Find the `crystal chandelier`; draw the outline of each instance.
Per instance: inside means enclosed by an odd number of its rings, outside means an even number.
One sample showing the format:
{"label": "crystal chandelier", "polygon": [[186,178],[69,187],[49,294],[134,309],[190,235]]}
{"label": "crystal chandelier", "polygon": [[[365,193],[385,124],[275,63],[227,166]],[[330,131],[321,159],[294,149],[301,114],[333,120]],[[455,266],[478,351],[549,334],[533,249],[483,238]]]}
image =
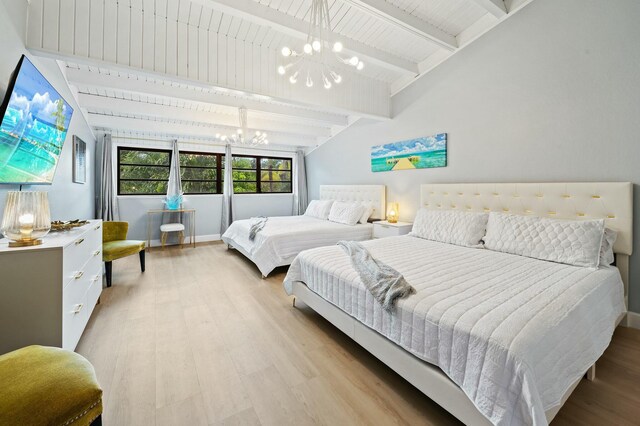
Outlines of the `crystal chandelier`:
{"label": "crystal chandelier", "polygon": [[247,111],[245,107],[239,107],[239,127],[235,132],[228,135],[218,133],[215,135],[215,139],[220,142],[237,144],[238,145],[247,145],[251,146],[264,145],[268,144],[267,133],[256,130],[253,136],[248,136],[247,125]]}
{"label": "crystal chandelier", "polygon": [[[289,83],[296,84],[301,75],[305,80],[306,86],[310,88],[314,86],[314,77],[319,78],[325,89],[330,89],[333,83],[340,84],[343,77],[329,65],[330,58],[339,64],[345,64],[353,67],[359,71],[364,68],[364,64],[357,56],[347,57],[340,55],[345,46],[339,41],[335,41],[332,45],[330,39],[332,32],[328,4],[328,0],[312,0],[311,12],[308,35],[301,53],[286,46],[282,48],[281,54],[290,61],[278,67],[278,73],[283,76],[288,76]],[[321,70],[313,72],[313,57],[319,57]]]}

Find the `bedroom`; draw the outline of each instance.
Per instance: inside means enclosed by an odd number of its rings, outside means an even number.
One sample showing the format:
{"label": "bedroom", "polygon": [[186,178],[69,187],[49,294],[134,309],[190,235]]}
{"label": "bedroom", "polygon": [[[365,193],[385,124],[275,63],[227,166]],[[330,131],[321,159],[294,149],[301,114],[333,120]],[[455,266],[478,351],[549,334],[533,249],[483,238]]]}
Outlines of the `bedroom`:
{"label": "bedroom", "polygon": [[[327,61],[357,56],[358,62],[335,64],[328,89],[321,74],[300,72],[291,84],[299,58],[315,71],[325,57],[304,54],[312,1],[148,0],[1,0],[0,20],[6,33],[0,39],[0,96],[6,100],[23,54],[73,111],[49,186],[13,180],[0,186],[0,213],[6,218],[11,192],[46,191],[50,220],[91,220],[90,224],[68,231],[47,233],[41,246],[10,248],[6,239],[0,245],[0,380],[23,385],[2,388],[0,424],[51,424],[80,408],[59,397],[45,407],[43,394],[53,390],[23,366],[7,371],[7,354],[33,344],[66,349],[61,353],[83,366],[67,371],[67,379],[95,371],[93,402],[100,401],[81,418],[84,425],[97,418],[106,424],[392,424],[476,424],[487,418],[465,391],[442,373],[427,373],[428,359],[362,320],[330,311],[340,303],[315,302],[296,292],[295,304],[283,284],[298,253],[326,253],[332,266],[348,268],[346,254],[334,245],[340,240],[373,240],[362,245],[404,274],[409,284],[422,285],[409,268],[390,259],[384,242],[404,238],[421,244],[415,253],[428,252],[429,238],[404,237],[434,191],[461,197],[482,193],[482,202],[437,200],[435,205],[505,214],[531,214],[560,219],[602,220],[617,231],[615,267],[598,269],[620,271],[626,314],[610,337],[598,342],[606,350],[584,379],[565,383],[576,386],[554,417],[552,424],[635,424],[640,413],[638,357],[640,353],[640,262],[632,249],[639,241],[633,229],[640,179],[637,166],[640,105],[638,5],[635,1],[532,0],[327,1],[331,25],[343,45],[326,44]],[[80,275],[81,268],[45,253],[47,245],[77,244],[78,259],[106,250],[98,227],[115,220],[127,223],[126,239],[138,242],[124,258],[91,257],[91,269],[77,279],[91,287],[83,302],[70,302],[77,324],[65,335],[63,274]],[[372,147],[446,133],[446,164],[414,170],[373,171]],[[360,197],[373,209],[364,223],[349,226],[330,221],[282,222],[299,240],[272,235],[280,218],[304,213],[312,200],[352,201]],[[268,217],[253,239],[265,247],[264,255],[254,255],[236,241],[221,241],[226,225],[259,225],[261,216]],[[182,195],[182,210],[170,212],[170,193]],[[398,300],[397,307],[411,306],[421,298],[421,292]],[[477,250],[441,242],[441,253]],[[31,404],[2,406],[25,391]],[[536,259],[536,265],[560,271],[566,264]],[[380,223],[394,207],[401,225]],[[319,266],[303,254],[297,264],[311,269]],[[233,170],[225,168],[225,145],[230,145]],[[537,411],[536,421],[514,421],[510,424],[545,424]],[[571,350],[587,352],[583,341]],[[283,47],[299,53],[283,56]],[[540,183],[531,191],[521,184]],[[590,268],[570,266],[584,274]],[[467,193],[462,184],[477,185]],[[51,294],[49,283],[60,283]]]}

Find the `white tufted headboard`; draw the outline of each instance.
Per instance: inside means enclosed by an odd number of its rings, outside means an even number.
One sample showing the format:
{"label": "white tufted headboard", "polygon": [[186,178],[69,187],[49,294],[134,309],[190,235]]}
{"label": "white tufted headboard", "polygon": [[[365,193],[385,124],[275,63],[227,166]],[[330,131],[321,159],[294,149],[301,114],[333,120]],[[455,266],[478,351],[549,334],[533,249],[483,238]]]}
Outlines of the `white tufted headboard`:
{"label": "white tufted headboard", "polygon": [[621,182],[600,182],[596,183],[581,182],[577,183],[485,183],[463,184],[421,184],[421,206],[430,209],[449,209],[473,211],[492,211],[566,219],[605,219],[606,226],[617,231],[618,235],[613,251],[618,254],[617,263],[626,286],[628,282],[628,256],[632,254],[633,220],[633,188],[631,183]]}
{"label": "white tufted headboard", "polygon": [[374,209],[370,219],[378,220],[385,219],[386,215],[386,189],[385,185],[320,185],[320,199],[329,199],[341,201],[367,201],[373,203]]}

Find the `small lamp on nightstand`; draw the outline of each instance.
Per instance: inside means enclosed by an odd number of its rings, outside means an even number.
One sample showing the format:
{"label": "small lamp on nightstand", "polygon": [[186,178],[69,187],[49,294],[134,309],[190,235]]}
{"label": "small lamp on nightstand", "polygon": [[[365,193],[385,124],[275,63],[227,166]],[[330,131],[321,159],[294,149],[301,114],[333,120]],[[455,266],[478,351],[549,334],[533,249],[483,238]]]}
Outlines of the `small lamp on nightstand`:
{"label": "small lamp on nightstand", "polygon": [[32,246],[42,244],[41,237],[45,236],[51,229],[50,213],[48,199],[46,192],[27,191],[23,192],[15,191],[8,192],[6,204],[2,221],[1,231],[4,236],[10,240],[9,247],[17,247]]}
{"label": "small lamp on nightstand", "polygon": [[386,218],[389,223],[397,223],[399,218],[399,207],[397,202],[392,202],[388,204]]}

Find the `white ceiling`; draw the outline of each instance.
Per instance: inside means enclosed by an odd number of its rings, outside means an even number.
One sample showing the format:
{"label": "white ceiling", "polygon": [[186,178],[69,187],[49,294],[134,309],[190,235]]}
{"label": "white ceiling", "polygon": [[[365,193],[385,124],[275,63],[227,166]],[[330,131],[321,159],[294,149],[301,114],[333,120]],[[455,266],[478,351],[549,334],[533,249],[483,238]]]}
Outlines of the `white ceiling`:
{"label": "white ceiling", "polygon": [[238,123],[238,106],[248,108],[248,128],[270,132],[269,140],[276,146],[312,148],[326,141],[361,117],[389,120],[391,96],[527,4],[532,0],[344,0],[329,0],[329,10],[335,36],[343,42],[347,54],[359,56],[367,64],[360,74],[344,66],[344,82],[327,91],[318,84],[309,90],[302,84],[292,85],[275,70],[284,61],[279,52],[284,45],[300,50],[308,28],[311,0],[30,0],[27,30],[27,45],[33,53],[58,60],[90,125],[99,131],[117,131],[125,134],[212,140],[214,133],[232,130]]}

